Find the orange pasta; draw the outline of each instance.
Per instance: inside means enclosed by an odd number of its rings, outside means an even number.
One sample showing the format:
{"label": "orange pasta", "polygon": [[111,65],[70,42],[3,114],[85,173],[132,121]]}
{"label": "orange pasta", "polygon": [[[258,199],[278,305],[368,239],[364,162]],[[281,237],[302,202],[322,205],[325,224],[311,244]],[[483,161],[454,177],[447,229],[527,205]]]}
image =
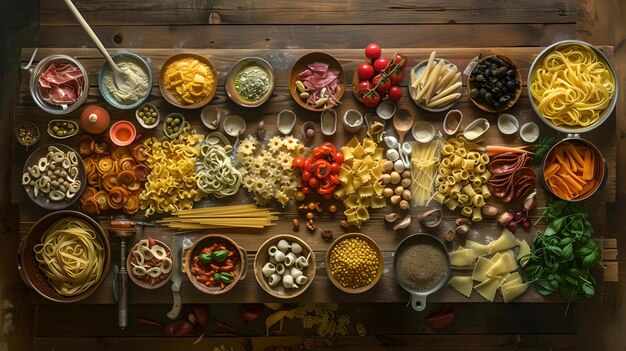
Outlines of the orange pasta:
{"label": "orange pasta", "polygon": [[600,163],[597,162],[595,153],[588,147],[582,144],[566,141],[556,146],[547,157],[544,172],[544,177],[548,185],[557,196],[566,200],[572,200],[584,196],[594,189],[599,181],[596,178],[597,172],[596,168]]}

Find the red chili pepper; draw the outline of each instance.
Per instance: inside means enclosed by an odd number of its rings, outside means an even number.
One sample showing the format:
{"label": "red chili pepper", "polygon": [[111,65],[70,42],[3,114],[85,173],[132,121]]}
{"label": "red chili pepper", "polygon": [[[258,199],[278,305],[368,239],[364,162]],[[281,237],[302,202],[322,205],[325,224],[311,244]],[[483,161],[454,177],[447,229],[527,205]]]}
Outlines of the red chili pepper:
{"label": "red chili pepper", "polygon": [[137,322],[141,324],[149,325],[161,328],[161,330],[164,326],[158,322],[143,318],[139,317],[136,317]]}
{"label": "red chili pepper", "polygon": [[148,237],[149,242],[149,246],[150,248],[154,246],[155,245],[155,241],[152,237]]}
{"label": "red chili pepper", "polygon": [[336,185],[338,185],[340,184],[340,180],[338,175],[336,174],[331,174],[329,177],[330,182]]}
{"label": "red chili pepper", "polygon": [[455,318],[455,313],[454,309],[451,304],[446,304],[438,310],[426,317],[425,322],[433,329],[444,329],[450,326],[454,322]]}
{"label": "red chili pepper", "polygon": [[323,195],[331,193],[336,189],[336,184],[332,183],[329,179],[322,179],[317,189],[318,194]]}
{"label": "red chili pepper", "polygon": [[327,160],[323,159],[318,159],[313,163],[311,167],[312,171],[315,175],[316,176],[321,179],[326,178],[331,172],[331,165]]}
{"label": "red chili pepper", "polygon": [[332,161],[336,152],[336,148],[333,144],[329,142],[325,142],[317,147],[317,148],[313,150],[312,155],[312,157],[316,160],[324,158],[325,159]]}
{"label": "red chili pepper", "polygon": [[214,319],[214,323],[216,327],[230,330],[231,331],[236,332],[236,329],[229,325],[223,322]]}

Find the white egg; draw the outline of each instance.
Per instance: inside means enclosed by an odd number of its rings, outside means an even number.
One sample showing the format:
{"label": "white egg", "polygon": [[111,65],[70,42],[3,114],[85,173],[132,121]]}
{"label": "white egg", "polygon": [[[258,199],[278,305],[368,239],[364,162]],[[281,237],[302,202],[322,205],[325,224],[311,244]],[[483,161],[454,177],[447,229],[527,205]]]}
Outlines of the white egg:
{"label": "white egg", "polygon": [[399,152],[395,149],[388,149],[386,153],[386,155],[387,159],[394,162],[398,160],[400,156],[399,157]]}
{"label": "white egg", "polygon": [[402,160],[399,159],[394,162],[394,170],[399,173],[401,173],[405,170],[405,166]]}

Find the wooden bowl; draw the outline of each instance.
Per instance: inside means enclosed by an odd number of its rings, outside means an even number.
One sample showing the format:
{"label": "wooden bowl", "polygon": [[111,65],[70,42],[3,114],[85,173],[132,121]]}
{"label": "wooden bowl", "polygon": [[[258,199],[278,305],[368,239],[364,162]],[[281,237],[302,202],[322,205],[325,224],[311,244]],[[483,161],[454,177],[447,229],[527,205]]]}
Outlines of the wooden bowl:
{"label": "wooden bowl", "polygon": [[[203,107],[211,101],[215,94],[217,87],[218,73],[211,61],[204,57],[199,55],[187,53],[175,55],[166,60],[161,69],[161,76],[159,80],[159,87],[161,94],[168,102],[177,107],[184,109],[195,109]],[[197,103],[191,104],[183,104],[179,103],[169,90],[165,88],[163,84],[164,74],[168,66],[173,63],[173,62],[185,58],[193,58],[205,64],[210,68],[214,75],[214,81],[212,87],[212,93]]]}
{"label": "wooden bowl", "polygon": [[[381,251],[375,241],[365,234],[357,233],[349,233],[344,235],[343,235],[334,241],[330,246],[326,254],[325,265],[327,274],[331,282],[341,291],[352,294],[357,294],[365,292],[371,289],[378,282],[382,275],[383,269],[383,259]],[[355,288],[344,287],[332,274],[330,268],[330,258],[332,250],[341,242],[350,238],[358,238],[364,241],[375,251],[379,261],[379,266],[376,275],[370,284],[354,289]]]}
{"label": "wooden bowl", "polygon": [[[240,280],[245,278],[247,271],[247,255],[245,251],[232,240],[226,236],[217,234],[210,234],[200,238],[193,243],[192,246],[185,250],[183,257],[183,269],[194,286],[200,291],[210,295],[218,295],[223,294],[231,290]],[[227,285],[222,289],[219,287],[208,287],[202,283],[198,282],[195,276],[191,273],[191,269],[193,266],[193,258],[198,255],[203,248],[211,245],[216,242],[224,245],[228,248],[235,250],[239,259],[235,265],[236,278],[232,283]]]}
{"label": "wooden bowl", "polygon": [[[254,263],[254,271],[255,277],[260,286],[269,294],[275,297],[285,299],[293,298],[303,293],[311,284],[315,276],[316,270],[316,265],[315,254],[307,243],[295,236],[291,235],[279,235],[269,239],[262,244],[256,255]],[[310,252],[309,265],[303,273],[308,279],[306,283],[295,289],[288,289],[283,286],[281,282],[273,287],[269,285],[268,280],[261,271],[264,265],[268,262],[270,257],[268,251],[271,246],[277,244],[282,238],[290,243],[296,242],[304,249],[300,255],[307,257]]]}
{"label": "wooden bowl", "polygon": [[311,52],[302,56],[293,64],[289,76],[289,86],[291,95],[296,102],[302,107],[310,111],[319,112],[329,109],[335,106],[335,103],[328,102],[323,106],[319,108],[311,105],[307,105],[305,100],[300,97],[295,82],[299,80],[298,74],[307,69],[309,64],[315,62],[323,62],[329,64],[329,69],[338,69],[339,71],[338,81],[339,85],[337,92],[335,95],[336,100],[340,101],[346,91],[346,80],[344,71],[340,63],[331,55],[321,52]]}
{"label": "wooden bowl", "polygon": [[521,74],[519,70],[513,61],[509,58],[505,56],[499,55],[492,55],[483,58],[479,60],[477,66],[483,63],[488,59],[495,57],[497,57],[501,59],[510,65],[515,72],[515,77],[520,83],[516,89],[514,95],[506,104],[502,105],[497,109],[494,109],[490,106],[477,99],[472,98],[470,93],[473,86],[470,80],[471,73],[467,78],[466,84],[467,88],[467,92],[468,96],[473,103],[482,110],[487,112],[496,113],[503,112],[509,109],[517,102],[521,95],[523,82],[522,81]]}
{"label": "wooden bowl", "polygon": [[[226,91],[229,98],[242,107],[258,107],[267,101],[271,96],[275,87],[276,80],[274,72],[270,64],[266,60],[255,57],[247,57],[241,59],[234,63],[227,74],[225,85]],[[241,70],[243,68],[250,64],[260,66],[266,70],[270,79],[270,85],[268,90],[260,99],[253,101],[249,101],[242,98],[238,93],[235,87],[235,83],[236,77]]]}
{"label": "wooden bowl", "polygon": [[175,258],[171,254],[172,252],[169,246],[167,246],[164,242],[155,239],[155,244],[159,245],[165,249],[167,253],[171,253],[169,258],[172,260],[172,270],[168,273],[164,279],[160,281],[153,285],[135,276],[132,271],[133,265],[132,267],[131,260],[133,257],[132,252],[136,250],[139,246],[139,242],[136,244],[129,250],[128,255],[126,262],[126,267],[128,274],[129,278],[137,285],[142,288],[147,289],[156,289],[161,287],[169,281],[174,268],[174,262]]}
{"label": "wooden bowl", "polygon": [[[92,295],[100,286],[106,278],[110,265],[111,252],[108,237],[102,228],[91,218],[83,213],[71,210],[60,210],[49,214],[38,220],[29,230],[27,234],[20,242],[18,253],[18,271],[26,284],[42,296],[47,299],[54,302],[67,303],[77,302],[85,299]],[[33,250],[35,245],[39,244],[44,233],[54,222],[66,217],[74,217],[84,220],[92,226],[96,234],[101,240],[104,247],[104,256],[103,273],[98,281],[82,293],[74,296],[64,296],[58,293],[48,282],[48,280],[44,273],[40,270]]]}

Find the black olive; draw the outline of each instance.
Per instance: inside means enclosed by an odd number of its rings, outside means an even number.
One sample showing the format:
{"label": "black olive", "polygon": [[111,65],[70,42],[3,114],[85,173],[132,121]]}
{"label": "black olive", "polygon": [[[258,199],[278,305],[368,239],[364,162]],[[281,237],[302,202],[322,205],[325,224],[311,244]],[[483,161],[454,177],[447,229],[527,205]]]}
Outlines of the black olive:
{"label": "black olive", "polygon": [[481,82],[485,80],[484,76],[482,74],[478,74],[477,76],[476,74],[475,80],[479,82]]}
{"label": "black olive", "polygon": [[506,64],[503,60],[498,57],[495,57],[493,60],[494,63],[500,66],[505,66]]}
{"label": "black olive", "polygon": [[490,80],[491,83],[496,83],[498,80],[499,79],[495,77],[491,77]]}
{"label": "black olive", "polygon": [[507,76],[511,77],[515,77],[515,71],[512,69],[510,69],[506,72]]}
{"label": "black olive", "polygon": [[470,95],[473,99],[477,99],[479,96],[479,90],[475,88],[473,88],[472,90],[471,88]]}
{"label": "black olive", "polygon": [[495,75],[499,77],[501,77],[505,76],[507,71],[507,67],[503,66],[499,68],[498,68]]}
{"label": "black olive", "polygon": [[487,95],[487,90],[483,88],[482,87],[479,91],[479,95],[481,98],[485,98],[486,93]]}
{"label": "black olive", "polygon": [[498,101],[499,103],[504,104],[508,102],[511,98],[511,96],[509,95],[504,95],[500,97]]}
{"label": "black olive", "polygon": [[501,94],[501,89],[496,86],[497,87],[493,87],[491,90],[491,92],[495,95],[499,94],[500,92]]}
{"label": "black olive", "polygon": [[499,81],[495,83],[495,86],[500,89],[503,89],[504,85],[501,81]]}
{"label": "black olive", "polygon": [[506,88],[511,91],[514,91],[516,89],[516,85],[514,81],[513,81],[510,80],[506,82]]}
{"label": "black olive", "polygon": [[488,92],[487,92],[484,97],[486,102],[488,103],[492,103],[494,101],[492,93]]}
{"label": "black olive", "polygon": [[485,69],[483,73],[484,77],[489,78],[491,75],[491,70],[489,69]]}
{"label": "black olive", "polygon": [[496,110],[500,107],[500,103],[494,101],[491,105],[494,110]]}

